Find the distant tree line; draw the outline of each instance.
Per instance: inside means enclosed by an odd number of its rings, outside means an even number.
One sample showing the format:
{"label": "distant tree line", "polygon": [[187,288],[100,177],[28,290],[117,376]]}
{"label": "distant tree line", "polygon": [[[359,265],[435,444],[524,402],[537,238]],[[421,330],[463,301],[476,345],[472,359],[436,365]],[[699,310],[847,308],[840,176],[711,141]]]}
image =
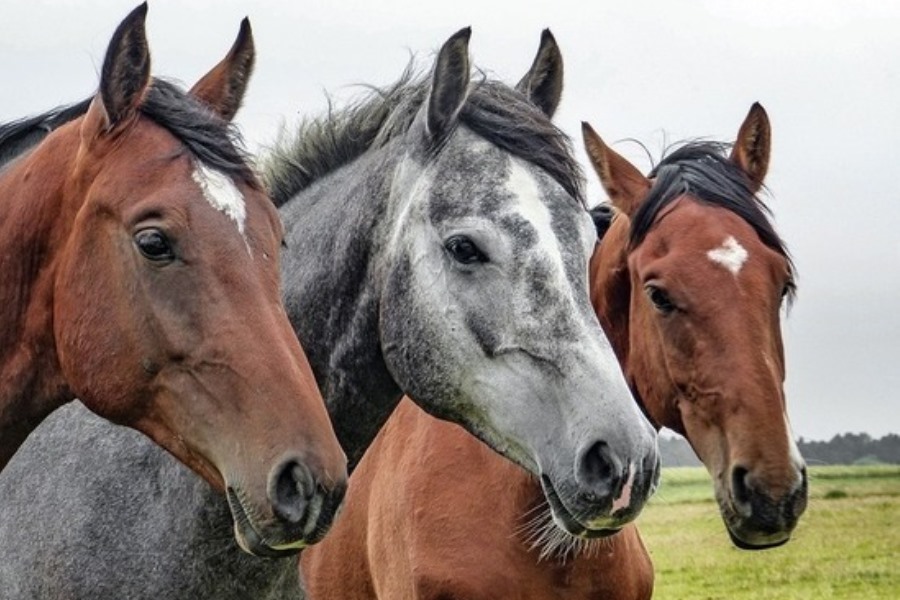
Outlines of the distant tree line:
{"label": "distant tree line", "polygon": [[[900,464],[900,435],[891,433],[876,440],[866,433],[845,433],[836,435],[828,441],[807,440],[801,437],[798,441],[799,449],[808,465],[849,464],[875,464],[879,463]],[[667,435],[660,436],[659,443],[663,466],[697,466],[701,464],[688,443],[684,438]]]}
{"label": "distant tree line", "polygon": [[806,440],[801,437],[798,443],[801,453],[809,465],[824,464],[866,464],[881,463],[900,464],[900,435],[894,434],[888,434],[878,439],[874,439],[866,433],[847,433],[835,435],[830,441],[818,441]]}

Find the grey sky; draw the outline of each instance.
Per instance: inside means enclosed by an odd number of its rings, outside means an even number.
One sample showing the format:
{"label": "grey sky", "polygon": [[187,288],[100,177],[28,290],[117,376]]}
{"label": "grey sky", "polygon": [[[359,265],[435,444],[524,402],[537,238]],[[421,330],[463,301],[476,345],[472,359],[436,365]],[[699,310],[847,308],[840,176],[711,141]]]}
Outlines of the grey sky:
{"label": "grey sky", "polygon": [[[426,1],[151,0],[148,27],[154,73],[191,83],[225,55],[245,14],[251,18],[258,50],[257,68],[245,106],[238,118],[250,147],[256,151],[274,138],[280,124],[324,110],[326,89],[340,101],[359,92],[354,83],[385,84],[397,78],[413,51],[426,66],[432,53],[451,33],[468,24],[474,28],[470,48],[475,64],[514,84],[526,70],[536,50],[541,29],[552,28],[566,61],[566,87],[557,122],[573,136],[580,151],[579,122],[587,119],[608,142],[636,137],[656,154],[668,142],[699,136],[731,140],[753,100],[764,104],[773,122],[773,158],[767,183],[778,229],[789,243],[800,272],[799,300],[784,323],[788,361],[788,405],[796,434],[819,439],[844,431],[865,431],[876,436],[900,430],[900,310],[895,310],[900,294],[900,194],[896,174],[900,151],[900,3],[875,0],[747,0],[590,2],[562,0],[535,3],[458,0],[436,3]],[[133,0],[0,0],[0,122],[84,98],[95,89],[100,63],[113,28],[137,3]],[[636,145],[623,142],[615,147],[644,169],[649,163]],[[592,201],[603,198],[590,171]]]}

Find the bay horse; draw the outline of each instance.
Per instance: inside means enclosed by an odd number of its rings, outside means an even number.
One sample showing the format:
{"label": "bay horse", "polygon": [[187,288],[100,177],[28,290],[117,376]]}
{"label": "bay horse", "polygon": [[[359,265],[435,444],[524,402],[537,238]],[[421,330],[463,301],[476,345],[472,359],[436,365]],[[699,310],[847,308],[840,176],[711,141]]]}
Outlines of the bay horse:
{"label": "bay horse", "polygon": [[[6,465],[30,432],[51,412],[77,398],[98,415],[141,431],[228,496],[237,542],[250,553],[270,555],[292,554],[325,534],[346,486],[346,459],[335,436],[307,360],[292,331],[279,296],[279,254],[283,231],[276,210],[246,161],[229,121],[240,102],[253,61],[253,42],[247,22],[230,54],[187,95],[171,83],[150,78],[150,60],[145,31],[146,3],[126,16],[114,33],[104,58],[97,95],[73,108],[0,127],[4,160],[0,173],[0,359],[0,468]],[[79,470],[80,478],[91,479],[90,470]]]}
{"label": "bay horse", "polygon": [[[779,320],[782,298],[794,295],[793,265],[757,197],[769,162],[770,126],[764,109],[756,103],[742,125],[729,158],[717,144],[689,143],[662,160],[648,179],[607,146],[586,123],[583,132],[589,158],[618,213],[610,225],[606,206],[594,212],[599,226],[608,228],[594,252],[590,268],[592,302],[643,408],[657,427],[666,426],[686,436],[713,476],[723,519],[736,546],[762,549],[787,542],[806,504],[806,472],[787,426],[782,385],[785,372]],[[301,554],[302,572],[311,598],[386,599],[640,599],[652,596],[654,569],[635,526],[604,540],[584,540],[555,528],[535,477],[493,453],[457,426],[434,419],[406,400],[391,417],[354,472],[342,516],[324,543]]]}
{"label": "bay horse", "polygon": [[[659,469],[654,430],[637,407],[589,302],[587,270],[596,235],[583,203],[581,174],[568,139],[538,107],[560,92],[541,59],[516,89],[485,77],[470,78],[467,28],[450,37],[438,54],[430,77],[419,77],[408,70],[400,80],[350,106],[304,123],[295,138],[285,140],[266,163],[267,181],[286,226],[282,292],[289,317],[308,356],[352,468],[406,392],[431,413],[459,423],[540,478],[559,526],[584,536],[606,536],[635,517],[656,485]],[[0,506],[0,535],[14,551],[0,546],[0,580],[18,585],[10,598],[33,597],[45,585],[64,590],[67,598],[94,598],[99,585],[128,598],[274,598],[300,594],[296,560],[248,561],[226,537],[225,504],[204,485],[141,439],[80,412],[67,427],[57,422],[36,432],[22,450],[17,470],[0,475]],[[26,503],[22,490],[31,485],[54,490]],[[64,467],[46,458],[63,446],[69,457]],[[90,479],[71,476],[86,468],[96,475]],[[133,494],[133,484],[154,492]]]}

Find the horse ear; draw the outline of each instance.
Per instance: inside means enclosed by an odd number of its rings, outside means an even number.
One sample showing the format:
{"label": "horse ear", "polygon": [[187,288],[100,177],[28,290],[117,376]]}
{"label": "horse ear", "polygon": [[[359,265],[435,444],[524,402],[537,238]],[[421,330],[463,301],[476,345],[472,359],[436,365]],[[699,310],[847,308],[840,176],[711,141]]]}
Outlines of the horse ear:
{"label": "horse ear", "polygon": [[146,2],[137,7],[120,23],[112,37],[102,66],[99,90],[99,100],[103,110],[106,130],[112,129],[136,113],[150,82],[150,58],[145,29],[147,6]]}
{"label": "horse ear", "polygon": [[651,187],[651,182],[641,174],[639,170],[624,158],[608,147],[588,123],[582,121],[582,132],[586,151],[591,163],[612,203],[615,207],[630,217],[634,214],[643,201]]}
{"label": "horse ear", "polygon": [[739,131],[737,139],[733,147],[730,157],[747,175],[750,180],[754,193],[760,188],[767,173],[770,156],[771,140],[771,126],[765,109],[758,102],[753,104]]}
{"label": "horse ear", "polygon": [[226,56],[191,88],[190,94],[206,104],[227,121],[231,121],[240,107],[253,69],[255,58],[255,47],[249,19],[243,18],[237,38]]}
{"label": "horse ear", "polygon": [[467,96],[470,77],[468,50],[471,28],[466,26],[449,38],[440,49],[435,65],[427,109],[427,132],[434,139],[440,139],[451,130]]}
{"label": "horse ear", "polygon": [[548,28],[542,32],[540,45],[536,56],[530,69],[517,85],[516,89],[523,93],[549,117],[553,116],[560,102],[563,85],[563,61],[561,53],[554,37]]}

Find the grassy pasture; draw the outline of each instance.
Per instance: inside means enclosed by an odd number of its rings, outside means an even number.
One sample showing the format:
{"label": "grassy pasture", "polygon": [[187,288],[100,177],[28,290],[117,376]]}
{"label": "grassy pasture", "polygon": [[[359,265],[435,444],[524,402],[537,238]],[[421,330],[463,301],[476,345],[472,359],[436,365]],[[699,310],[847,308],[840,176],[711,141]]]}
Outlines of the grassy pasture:
{"label": "grassy pasture", "polygon": [[810,468],[810,503],[791,541],[780,548],[757,552],[740,551],[731,545],[718,513],[709,478],[702,468],[664,468],[662,487],[639,520],[639,529],[653,559],[656,575],[654,598],[665,600],[687,598],[702,600],[779,599],[837,599],[894,600],[900,598],[900,466],[823,466]]}

